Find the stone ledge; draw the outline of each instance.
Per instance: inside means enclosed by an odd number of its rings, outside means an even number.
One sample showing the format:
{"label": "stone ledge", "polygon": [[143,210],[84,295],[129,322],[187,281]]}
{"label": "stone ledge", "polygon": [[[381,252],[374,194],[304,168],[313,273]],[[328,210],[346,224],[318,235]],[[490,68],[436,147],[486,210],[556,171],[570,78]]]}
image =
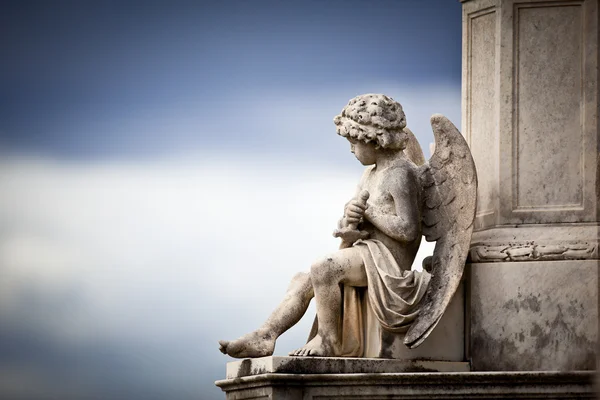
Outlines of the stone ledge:
{"label": "stone ledge", "polygon": [[496,226],[487,228],[473,233],[470,246],[469,257],[469,262],[475,263],[496,262],[547,261],[572,260],[599,260],[600,225],[596,223],[566,223],[564,224],[531,224]]}
{"label": "stone ledge", "polygon": [[346,399],[419,399],[452,398],[474,399],[490,398],[530,399],[535,398],[556,399],[595,398],[593,387],[594,371],[575,371],[573,372],[445,372],[399,373],[353,373],[307,374],[271,373],[217,381],[216,385],[227,393],[227,399],[267,398],[272,399],[321,399],[325,398]]}
{"label": "stone ledge", "polygon": [[269,356],[255,359],[245,359],[227,364],[226,379],[232,379],[269,373],[290,374],[330,374],[375,373],[424,372],[466,372],[470,371],[469,363],[427,360],[406,360],[371,358],[309,357]]}

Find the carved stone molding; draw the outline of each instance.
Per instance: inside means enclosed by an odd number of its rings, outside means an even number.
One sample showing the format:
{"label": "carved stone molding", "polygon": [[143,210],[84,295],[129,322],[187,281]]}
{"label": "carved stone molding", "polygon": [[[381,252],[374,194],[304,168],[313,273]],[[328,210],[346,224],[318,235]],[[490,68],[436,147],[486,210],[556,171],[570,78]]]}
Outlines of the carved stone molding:
{"label": "carved stone molding", "polygon": [[547,225],[535,224],[516,227],[497,227],[487,230],[474,233],[470,246],[468,262],[475,263],[498,262],[546,261],[559,260],[599,260],[600,225],[596,223],[585,223],[583,224],[567,224]]}
{"label": "carved stone molding", "polygon": [[580,260],[599,259],[598,254],[598,241],[572,242],[553,243],[545,242],[539,243],[532,241],[528,242],[490,243],[486,244],[472,245],[469,254],[469,261],[475,263],[489,262],[530,261],[573,260]]}

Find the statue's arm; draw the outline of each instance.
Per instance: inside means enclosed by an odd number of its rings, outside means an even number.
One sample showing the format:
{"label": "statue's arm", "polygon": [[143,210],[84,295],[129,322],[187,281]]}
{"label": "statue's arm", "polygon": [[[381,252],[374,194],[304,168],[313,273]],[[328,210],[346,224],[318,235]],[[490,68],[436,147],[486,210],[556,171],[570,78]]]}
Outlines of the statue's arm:
{"label": "statue's arm", "polygon": [[388,180],[389,184],[387,189],[393,200],[394,204],[395,214],[385,213],[382,209],[371,204],[366,210],[364,216],[370,222],[383,233],[396,240],[402,242],[411,242],[418,238],[420,234],[419,208],[417,192],[419,189],[419,183],[415,174],[406,169],[393,171],[394,177]]}

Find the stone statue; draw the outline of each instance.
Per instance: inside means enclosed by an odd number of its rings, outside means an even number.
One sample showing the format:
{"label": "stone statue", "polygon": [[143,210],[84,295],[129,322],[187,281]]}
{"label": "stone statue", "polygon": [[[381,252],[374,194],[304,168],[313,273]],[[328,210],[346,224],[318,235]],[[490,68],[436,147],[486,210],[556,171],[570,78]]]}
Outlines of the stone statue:
{"label": "stone statue", "polygon": [[[436,141],[436,150],[427,164],[418,142],[406,125],[406,119],[401,105],[388,96],[375,93],[354,97],[334,120],[339,135],[347,139],[356,158],[367,167],[359,183],[355,197],[346,204],[334,236],[341,238],[340,250],[316,261],[308,273],[299,273],[293,279],[283,300],[260,328],[233,341],[220,341],[220,351],[236,358],[272,356],[277,338],[300,320],[314,296],[316,303],[317,315],[308,343],[289,354],[297,356],[362,356],[361,332],[364,328],[360,310],[355,304],[357,290],[366,288],[368,301],[382,329],[404,335],[404,344],[410,348],[418,347],[436,326],[460,283],[468,251],[475,213],[477,178],[474,164],[469,148],[458,130],[447,118],[438,114],[432,116],[431,122]],[[435,253],[424,261],[425,270],[414,272],[411,268],[423,234],[428,241],[436,241]]]}

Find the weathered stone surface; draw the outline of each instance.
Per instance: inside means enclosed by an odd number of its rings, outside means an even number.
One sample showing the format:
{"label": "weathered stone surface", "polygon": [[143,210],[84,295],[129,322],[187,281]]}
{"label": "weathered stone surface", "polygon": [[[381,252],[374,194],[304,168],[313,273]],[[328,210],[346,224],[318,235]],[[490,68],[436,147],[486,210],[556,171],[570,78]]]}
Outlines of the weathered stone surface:
{"label": "weathered stone surface", "polygon": [[474,370],[553,370],[594,369],[597,346],[600,186],[598,55],[598,0],[543,1],[539,0],[469,0],[463,1],[463,130],[473,153],[479,176],[478,206],[470,249],[471,277],[467,307],[470,322],[468,354]]}
{"label": "weathered stone surface", "polygon": [[421,372],[417,373],[358,373],[310,374],[268,373],[218,381],[215,383],[225,392],[228,400],[239,399],[305,400],[316,399],[491,399],[570,399],[595,398],[592,385],[593,376],[592,372],[463,372],[446,373],[440,372]]}
{"label": "weathered stone surface", "polygon": [[411,349],[404,345],[404,335],[390,333],[382,329],[379,324],[366,324],[377,330],[376,334],[381,340],[374,346],[374,351],[368,347],[365,352],[365,357],[379,357],[406,360],[431,360],[460,362],[465,360],[465,288],[461,283],[437,326],[425,340],[421,346]]}
{"label": "weathered stone surface", "polygon": [[469,364],[465,362],[455,362],[420,360],[399,360],[368,358],[306,357],[293,357],[271,356],[262,358],[248,359],[227,363],[226,379],[231,379],[270,373],[287,374],[337,374],[418,372],[469,372]]}
{"label": "weathered stone surface", "polygon": [[594,0],[568,0],[559,2],[500,0],[472,0],[463,3],[463,103],[462,124],[464,133],[473,153],[480,180],[475,231],[509,224],[568,223],[599,222],[598,170],[599,159],[598,102],[598,2]]}
{"label": "weathered stone surface", "polygon": [[579,261],[575,264],[568,261],[548,261],[544,262],[514,262],[470,265],[470,354],[473,370],[595,370],[597,345],[598,305],[598,261]]}
{"label": "weathered stone surface", "polygon": [[469,258],[472,263],[524,261],[577,260],[599,260],[599,232],[600,226],[596,223],[587,223],[585,224],[522,224],[517,227],[511,226],[503,226],[476,232],[472,235]]}
{"label": "weathered stone surface", "polygon": [[496,83],[496,76],[497,54],[496,9],[491,7],[492,1],[488,1],[473,11],[469,10],[467,16],[463,18],[463,51],[463,63],[468,62],[468,68],[463,68],[463,94],[462,129],[466,139],[470,146],[480,179],[479,179],[477,199],[477,223],[481,225],[482,220],[494,219],[497,213],[495,202],[497,194],[499,160],[498,145],[498,120],[497,111],[494,105],[498,89]]}

